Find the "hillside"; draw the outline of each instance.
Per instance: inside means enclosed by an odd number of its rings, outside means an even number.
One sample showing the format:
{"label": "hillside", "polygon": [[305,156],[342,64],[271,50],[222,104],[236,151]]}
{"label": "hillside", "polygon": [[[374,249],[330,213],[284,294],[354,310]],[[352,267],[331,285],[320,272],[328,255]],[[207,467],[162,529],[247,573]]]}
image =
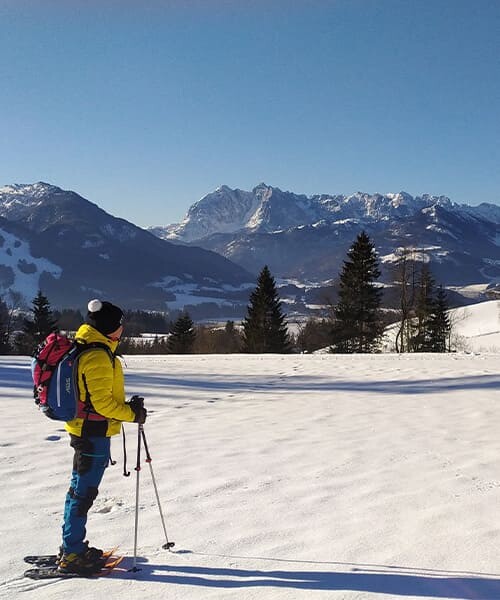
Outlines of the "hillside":
{"label": "hillside", "polygon": [[5,297],[19,295],[28,304],[40,287],[56,306],[84,306],[91,296],[108,297],[125,307],[164,310],[170,305],[177,307],[181,296],[181,305],[223,300],[228,306],[245,304],[252,275],[214,252],[195,247],[180,247],[159,238],[127,221],[110,215],[96,205],[73,192],[40,182],[36,184],[0,187],[0,249],[0,294]]}

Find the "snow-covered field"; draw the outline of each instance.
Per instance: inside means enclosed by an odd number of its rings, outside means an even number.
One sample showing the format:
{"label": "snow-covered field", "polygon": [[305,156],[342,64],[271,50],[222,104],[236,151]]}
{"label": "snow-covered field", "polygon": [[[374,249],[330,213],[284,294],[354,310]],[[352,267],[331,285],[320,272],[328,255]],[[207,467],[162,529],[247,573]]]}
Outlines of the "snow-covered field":
{"label": "snow-covered field", "polygon": [[129,573],[133,552],[136,426],[127,424],[130,478],[123,478],[121,440],[114,438],[113,455],[118,464],[108,469],[90,516],[88,532],[92,545],[117,546],[128,558],[107,578],[41,582],[23,579],[23,555],[58,549],[62,506],[68,483],[72,453],[61,425],[44,418],[32,405],[27,358],[0,357],[0,390],[3,416],[0,443],[0,530],[1,536],[0,597],[28,600],[77,598],[110,599],[311,599],[443,598],[492,600],[500,598],[500,384],[498,355],[346,355],[126,357],[128,394],[143,393],[150,411],[146,430],[170,539],[177,543],[171,553],[160,548],[165,541],[147,464],[141,471],[138,549],[141,572]]}

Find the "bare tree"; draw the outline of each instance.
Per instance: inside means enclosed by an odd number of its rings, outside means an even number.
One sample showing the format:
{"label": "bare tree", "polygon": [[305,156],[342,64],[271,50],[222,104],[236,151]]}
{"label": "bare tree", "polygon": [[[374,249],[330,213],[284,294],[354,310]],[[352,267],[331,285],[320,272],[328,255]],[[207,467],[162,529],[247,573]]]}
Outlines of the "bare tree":
{"label": "bare tree", "polygon": [[448,334],[447,346],[449,352],[456,351],[469,351],[469,345],[465,336],[462,336],[457,333],[457,325],[467,320],[470,316],[470,311],[465,307],[460,309],[456,309],[448,313],[450,325],[450,330]]}
{"label": "bare tree", "polygon": [[396,250],[397,259],[395,265],[395,283],[399,290],[399,300],[400,322],[395,341],[396,352],[401,353],[409,351],[413,334],[413,320],[415,316],[415,296],[417,275],[416,270],[416,252],[415,248],[407,247],[403,247]]}

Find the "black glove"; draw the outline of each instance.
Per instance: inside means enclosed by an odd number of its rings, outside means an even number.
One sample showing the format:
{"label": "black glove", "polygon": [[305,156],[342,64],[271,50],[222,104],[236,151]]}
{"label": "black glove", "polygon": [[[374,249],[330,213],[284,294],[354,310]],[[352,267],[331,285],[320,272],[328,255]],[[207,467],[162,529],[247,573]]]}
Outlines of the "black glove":
{"label": "black glove", "polygon": [[136,423],[143,424],[145,423],[147,416],[147,411],[143,406],[141,407],[131,407],[135,414],[134,422]]}
{"label": "black glove", "polygon": [[147,411],[144,406],[144,398],[137,395],[134,395],[130,400],[128,404],[134,412],[135,416],[134,422],[141,424],[145,423],[147,416]]}
{"label": "black glove", "polygon": [[133,395],[129,401],[129,404],[134,411],[137,407],[143,407],[144,405],[144,398],[138,395]]}

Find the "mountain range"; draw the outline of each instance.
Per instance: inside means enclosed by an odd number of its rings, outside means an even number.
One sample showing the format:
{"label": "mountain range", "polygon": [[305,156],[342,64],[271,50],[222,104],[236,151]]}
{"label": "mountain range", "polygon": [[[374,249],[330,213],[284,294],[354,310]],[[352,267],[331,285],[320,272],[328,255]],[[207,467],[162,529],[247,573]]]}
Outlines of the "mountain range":
{"label": "mountain range", "polygon": [[164,310],[168,307],[181,309],[184,304],[206,302],[225,303],[228,309],[244,306],[248,296],[248,289],[254,279],[253,275],[218,254],[201,248],[175,245],[123,219],[116,218],[77,194],[42,182],[32,184],[0,187],[0,295],[15,304],[29,304],[40,287],[55,307],[84,307],[89,299],[95,297],[108,298],[125,307]]}
{"label": "mountain range", "polygon": [[414,248],[417,260],[430,261],[435,278],[446,286],[493,285],[500,279],[500,207],[487,202],[478,206],[458,205],[445,196],[426,195],[414,197],[407,193],[304,196],[262,184],[249,191],[221,187],[192,205],[182,223],[144,230],[125,220],[111,215],[76,193],[43,182],[0,187],[0,297],[27,306],[41,288],[55,307],[84,307],[88,299],[96,297],[108,298],[128,308],[157,309],[180,309],[187,305],[194,318],[239,318],[244,315],[250,292],[263,265],[267,264],[279,282],[280,292],[288,311],[307,312],[308,306],[332,296],[332,282],[337,278],[348,248],[361,230],[365,230],[375,244],[382,266],[382,282],[392,282],[396,248]]}
{"label": "mountain range", "polygon": [[284,191],[262,183],[249,192],[223,186],[194,203],[181,223],[149,228],[156,236],[178,243],[198,246],[217,252],[254,274],[266,263],[278,277],[303,282],[323,282],[337,277],[348,248],[361,230],[365,230],[374,243],[380,258],[385,282],[391,280],[391,269],[397,248],[415,248],[417,259],[431,262],[433,273],[440,283],[457,286],[494,283],[500,276],[500,207],[489,202],[474,206],[453,203],[447,196],[425,195],[414,197],[407,193],[383,194],[324,195],[306,196]]}

